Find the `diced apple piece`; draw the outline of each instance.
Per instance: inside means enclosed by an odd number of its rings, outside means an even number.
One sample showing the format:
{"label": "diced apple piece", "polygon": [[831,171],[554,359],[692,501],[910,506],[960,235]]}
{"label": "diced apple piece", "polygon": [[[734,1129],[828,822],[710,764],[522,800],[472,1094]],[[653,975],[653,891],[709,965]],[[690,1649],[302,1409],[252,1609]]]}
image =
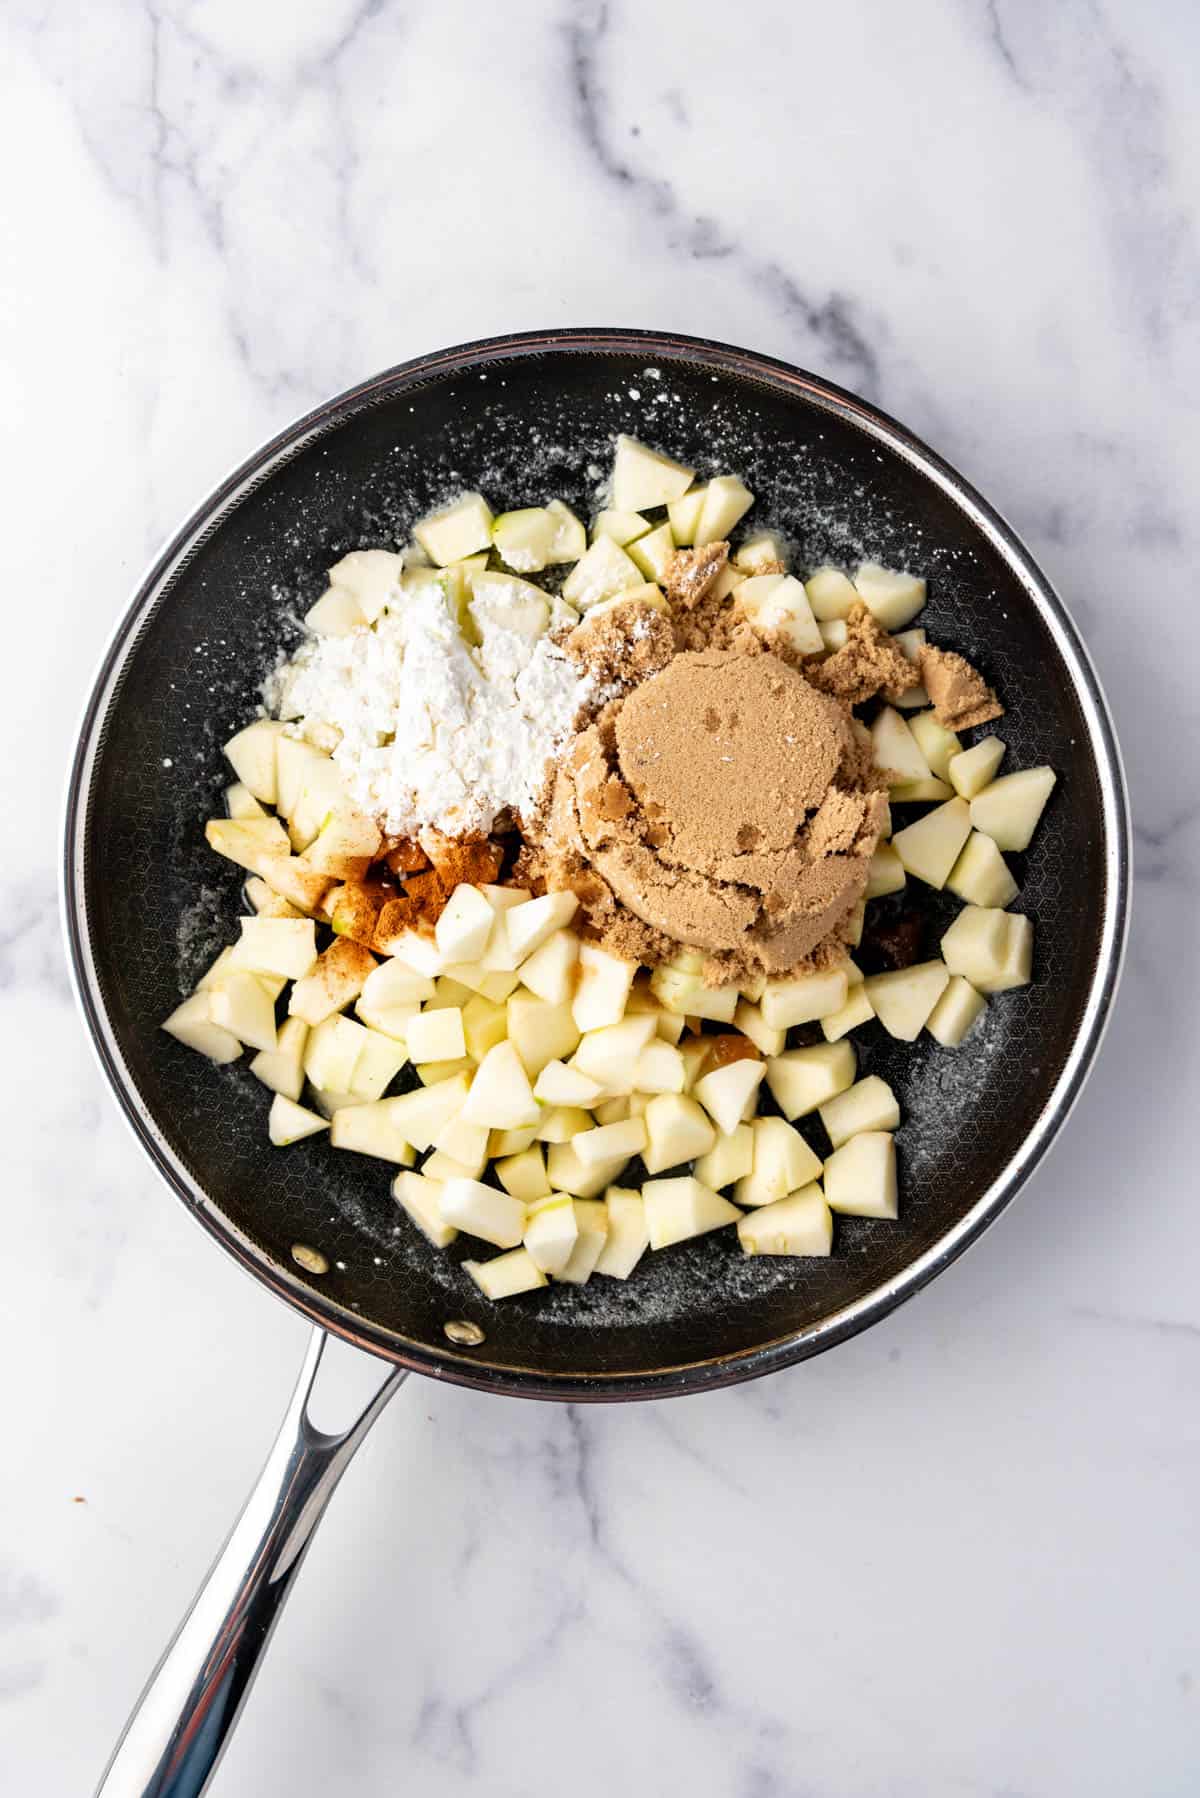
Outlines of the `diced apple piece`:
{"label": "diced apple piece", "polygon": [[488,1051],[508,1035],[505,1007],[495,1003],[476,993],[470,997],[462,1008],[463,1033],[467,1055],[476,1062],[481,1061]]}
{"label": "diced apple piece", "polygon": [[824,1165],[824,1198],[830,1210],[847,1215],[891,1219],[898,1216],[898,1193],[894,1137],[886,1132],[876,1131],[857,1135],[838,1148]]}
{"label": "diced apple piece", "polygon": [[468,1233],[502,1248],[511,1248],[521,1243],[526,1221],[526,1205],[511,1194],[473,1179],[458,1178],[446,1181],[440,1197],[440,1209],[443,1220]]}
{"label": "diced apple piece", "polygon": [[897,853],[890,843],[880,842],[870,860],[865,896],[868,900],[902,890],[905,886],[907,878],[904,867]]}
{"label": "diced apple piece", "polygon": [[923,608],[926,602],[926,584],[924,580],[907,573],[888,569],[870,561],[859,564],[852,579],[857,593],[880,626],[889,632],[903,629]]}
{"label": "diced apple piece", "polygon": [[648,1043],[638,1057],[632,1076],[633,1089],[641,1094],[681,1093],[686,1089],[687,1074],[683,1056],[676,1046],[658,1037],[656,1032],[655,1038]]}
{"label": "diced apple piece", "polygon": [[760,1004],[762,1016],[767,1026],[786,1029],[799,1024],[815,1021],[839,1009],[847,1001],[848,979],[845,968],[837,967],[789,979],[768,980]]}
{"label": "diced apple piece", "polygon": [[701,485],[682,494],[667,504],[669,526],[676,544],[682,546],[693,545],[707,491],[706,485]]}
{"label": "diced apple piece", "polygon": [[578,906],[577,895],[567,891],[556,891],[528,900],[506,909],[504,915],[509,948],[516,959],[515,965],[522,964],[553,937],[571,923]]}
{"label": "diced apple piece", "polygon": [[574,1052],[580,1041],[580,1033],[575,1023],[569,1002],[551,1004],[529,993],[517,990],[507,1001],[506,1034],[513,1043],[529,1078],[533,1080],[552,1062],[562,1062]]}
{"label": "diced apple piece", "polygon": [[520,1153],[498,1159],[495,1163],[495,1171],[505,1189],[515,1198],[530,1206],[549,1195],[551,1190],[546,1171],[543,1152],[539,1146],[531,1146]]}
{"label": "diced apple piece", "polygon": [[584,613],[603,600],[643,584],[645,578],[643,572],[627,553],[608,537],[599,537],[586,551],[575,564],[563,585],[561,597]]}
{"label": "diced apple piece", "polygon": [[870,1021],[875,1015],[874,1008],[863,984],[850,986],[847,1002],[839,1011],[821,1019],[822,1032],[827,1042],[834,1043],[841,1041],[850,1031]]}
{"label": "diced apple piece", "polygon": [[329,586],[304,616],[304,623],[310,631],[321,636],[336,637],[345,636],[366,626],[367,621],[356,597],[345,588]]}
{"label": "diced apple piece", "polygon": [[272,1051],[260,1051],[250,1063],[250,1070],[264,1085],[294,1102],[298,1100],[303,1089],[304,1079],[303,1059],[309,1031],[308,1026],[299,1018],[287,1018],[278,1030],[276,1048]]}
{"label": "diced apple piece", "polygon": [[1005,911],[968,905],[950,927],[942,940],[943,957],[951,973],[964,975],[981,993],[994,994],[1028,984],[1032,976],[1033,925],[1027,917]]}
{"label": "diced apple piece", "polygon": [[1017,772],[994,780],[970,802],[971,824],[991,838],[1002,851],[1019,852],[1028,847],[1057,778],[1052,768],[1042,766]]}
{"label": "diced apple piece", "polygon": [[584,554],[587,544],[587,533],[582,522],[563,501],[556,499],[548,503],[546,511],[554,524],[554,533],[547,559],[548,565],[558,565],[577,561]]}
{"label": "diced apple piece", "polygon": [[642,1156],[647,1172],[653,1174],[706,1154],[716,1143],[716,1131],[701,1107],[694,1099],[684,1095],[669,1093],[654,1096],[646,1108],[645,1120],[648,1142]]}
{"label": "diced apple piece", "polygon": [[751,1123],[737,1123],[731,1133],[719,1135],[712,1149],[706,1154],[696,1159],[694,1169],[697,1178],[716,1191],[733,1184],[752,1172],[754,1160],[754,1133]]}
{"label": "diced apple piece", "polygon": [[1005,754],[1006,744],[996,736],[988,736],[971,747],[952,757],[947,772],[947,777],[958,794],[969,801],[978,796],[993,780]]}
{"label": "diced apple piece", "polygon": [[569,1000],[572,994],[579,951],[579,938],[573,931],[564,928],[558,930],[520,964],[520,982],[541,999],[556,1005]]}
{"label": "diced apple piece", "polygon": [[875,764],[889,776],[889,786],[895,787],[907,782],[928,780],[933,778],[929,765],[908,724],[893,707],[885,706],[878,714],[871,728],[872,753]]}
{"label": "diced apple piece", "polygon": [[[538,1135],[538,1125],[529,1125],[518,1129],[502,1131],[492,1130],[489,1134],[489,1156],[494,1159],[503,1158],[522,1153],[540,1139]],[[585,1128],[590,1125],[588,1114],[580,1112],[581,1123],[578,1127]]]}
{"label": "diced apple piece", "polygon": [[602,1163],[619,1159],[627,1160],[641,1153],[648,1143],[648,1132],[644,1118],[633,1117],[578,1133],[572,1142],[575,1152],[585,1169],[591,1169]]}
{"label": "diced apple piece", "polygon": [[599,512],[593,521],[592,532],[593,539],[600,536],[609,536],[621,547],[626,547],[634,541],[648,534],[651,528],[649,521],[636,511],[622,511],[615,508],[609,508]]}
{"label": "diced apple piece", "polygon": [[632,1094],[615,1097],[604,1101],[596,1106],[592,1114],[596,1126],[603,1126],[621,1121],[634,1115],[641,1116],[642,1112],[634,1113],[631,1109]]}
{"label": "diced apple piece", "polygon": [[401,1005],[420,1003],[434,997],[435,987],[433,978],[417,972],[398,960],[388,959],[372,968],[365,979],[360,997],[370,1006],[381,1009],[389,1009]]}
{"label": "diced apple piece", "polygon": [[801,655],[821,654],[825,643],[810,607],[805,586],[791,575],[765,574],[747,578],[734,589],[734,600],[760,632],[778,633]]}
{"label": "diced apple piece", "polygon": [[819,1108],[819,1115],[835,1150],[855,1135],[865,1132],[892,1131],[900,1126],[900,1111],[894,1092],[881,1077],[871,1074]]}
{"label": "diced apple piece", "polygon": [[268,1117],[268,1132],[271,1143],[275,1146],[287,1146],[330,1128],[326,1120],[301,1106],[282,1094],[277,1092],[273,1098]]}
{"label": "diced apple piece", "polygon": [[466,1046],[461,1009],[456,1006],[447,1006],[434,1009],[427,1009],[409,1021],[406,1038],[408,1052],[414,1062],[419,1062],[457,1059],[466,1055]]}
{"label": "diced apple piece", "polygon": [[760,1060],[747,1058],[720,1066],[698,1079],[692,1089],[693,1097],[704,1107],[722,1135],[727,1135],[753,1114],[759,1088],[766,1073],[766,1064]]}
{"label": "diced apple piece", "polygon": [[785,1197],[743,1215],[738,1222],[738,1234],[744,1253],[748,1255],[800,1256],[827,1256],[831,1253],[833,1230],[832,1215],[820,1185],[811,1183]]}
{"label": "diced apple piece", "polygon": [[521,573],[537,572],[545,568],[550,560],[558,528],[555,518],[543,507],[529,507],[503,513],[495,517],[492,526],[492,544],[509,567]]}
{"label": "diced apple piece", "polygon": [[[889,790],[890,801],[895,804],[928,803],[947,801],[954,797],[953,790],[947,781],[932,776],[927,779],[906,781],[892,786]],[[884,835],[890,835],[890,831],[884,831]]]}
{"label": "diced apple piece", "polygon": [[442,1219],[440,1207],[441,1182],[422,1173],[403,1171],[396,1176],[392,1186],[393,1197],[431,1243],[438,1248],[448,1247],[457,1237],[459,1231]]}
{"label": "diced apple piece", "polygon": [[466,1259],[461,1265],[486,1297],[494,1301],[524,1293],[548,1285],[547,1278],[524,1248],[518,1248],[483,1263]]}
{"label": "diced apple piece", "polygon": [[932,774],[939,779],[947,780],[950,761],[962,751],[961,738],[941,724],[933,711],[921,711],[909,720],[909,727],[928,763]]}
{"label": "diced apple piece", "polygon": [[668,504],[686,492],[693,478],[692,470],[625,434],[618,434],[612,480],[612,501],[615,508],[627,512],[639,512],[649,508]]}
{"label": "diced apple piece", "polygon": [[246,880],[245,893],[256,914],[264,917],[293,918],[301,917],[302,913],[288,901],[274,891],[261,876],[255,875]]}
{"label": "diced apple piece", "polygon": [[946,882],[946,888],[964,901],[982,908],[1005,908],[1018,896],[1019,888],[1007,864],[992,838],[974,830],[962,850]]}
{"label": "diced apple piece", "polygon": [[460,1112],[441,1124],[434,1138],[434,1150],[451,1158],[462,1177],[476,1179],[483,1173],[489,1158],[489,1133],[488,1127],[467,1122]]}
{"label": "diced apple piece", "polygon": [[275,720],[259,719],[237,733],[224,746],[224,752],[240,781],[255,799],[269,805],[275,805],[277,796],[276,747],[284,726]]}
{"label": "diced apple piece", "polygon": [[685,1068],[685,1091],[690,1091],[696,1082],[707,1070],[711,1056],[712,1038],[705,1036],[694,1036],[681,1042],[679,1052]]}
{"label": "diced apple piece", "polygon": [[484,954],[497,916],[483,893],[470,884],[460,883],[451,894],[435,925],[435,936],[439,950],[446,963],[473,962]]}
{"label": "diced apple piece", "polygon": [[419,1011],[419,1006],[415,1001],[391,1006],[375,1006],[366,1001],[365,996],[361,994],[355,1005],[355,1012],[364,1025],[377,1033],[390,1037],[402,1046],[406,1040],[408,1024]]}
{"label": "diced apple piece", "polygon": [[[732,1021],[735,1027],[748,1037],[764,1056],[778,1055],[783,1050],[786,1039],[786,1030],[767,1025],[762,1015],[760,1004],[752,1002],[748,999],[741,999],[736,1008]],[[765,992],[765,980],[761,990]]]}
{"label": "diced apple piece", "polygon": [[197,991],[176,1008],[160,1027],[180,1042],[218,1064],[226,1064],[239,1058],[242,1052],[242,1042],[232,1032],[213,1021],[211,1013],[211,994],[207,991]]}
{"label": "diced apple piece", "polygon": [[693,542],[697,547],[727,539],[735,526],[754,503],[754,494],[738,477],[729,475],[716,476],[708,482],[703,502],[693,535]]}
{"label": "diced apple piece", "polygon": [[670,1012],[727,1023],[732,1023],[740,995],[736,986],[708,987],[698,973],[686,972],[675,966],[665,965],[654,969],[650,981],[651,990],[662,1005]]}
{"label": "diced apple piece", "polygon": [[608,1213],[605,1203],[587,1199],[576,1199],[573,1206],[577,1233],[576,1240],[570,1255],[556,1277],[561,1283],[584,1284],[590,1277],[604,1248],[608,1232]]}
{"label": "diced apple piece", "polygon": [[611,1184],[624,1169],[627,1158],[621,1157],[586,1168],[575,1151],[573,1141],[551,1143],[547,1156],[547,1174],[553,1190],[568,1192],[578,1198],[593,1198]]}
{"label": "diced apple piece", "polygon": [[470,1075],[473,1070],[473,1065],[469,1058],[462,1057],[414,1064],[416,1074],[424,1086],[436,1086],[448,1081],[460,1074]]}
{"label": "diced apple piece", "polygon": [[417,1151],[424,1152],[431,1148],[435,1137],[449,1120],[462,1111],[469,1091],[469,1077],[465,1072],[437,1084],[421,1088],[381,1102],[391,1107],[394,1125]]}
{"label": "diced apple piece", "polygon": [[762,531],[743,541],[733,553],[732,562],[738,568],[750,573],[761,573],[763,563],[787,562],[787,552],[782,540],[772,532]]}
{"label": "diced apple piece", "polygon": [[627,553],[645,578],[655,582],[662,581],[677,544],[670,522],[665,522],[643,536],[629,543],[627,547]]}
{"label": "diced apple piece", "polygon": [[559,1061],[550,1061],[537,1075],[534,1090],[536,1100],[547,1106],[578,1108],[588,1107],[598,1104],[606,1094],[603,1085],[582,1072]]}
{"label": "diced apple piece", "polygon": [[845,620],[853,606],[859,601],[860,595],[845,573],[831,566],[826,565],[817,569],[804,584],[814,618],[821,622]]}
{"label": "diced apple piece", "polygon": [[844,620],[836,619],[817,623],[824,650],[828,653],[833,653],[845,646],[848,640],[848,629]]}
{"label": "diced apple piece", "polygon": [[779,1117],[759,1116],[752,1121],[754,1157],[752,1170],[738,1180],[734,1194],[739,1206],[754,1207],[774,1202],[819,1177],[821,1164],[817,1156],[793,1125]]}
{"label": "diced apple piece", "polygon": [[396,1124],[391,1100],[380,1100],[372,1103],[343,1106],[336,1110],[331,1121],[331,1141],[334,1147],[371,1156],[405,1166],[410,1166],[415,1158],[414,1150]]}
{"label": "diced apple piece", "polygon": [[469,1121],[485,1124],[490,1128],[509,1129],[536,1122],[541,1112],[515,1046],[506,1040],[489,1050],[477,1069],[463,1112]]}
{"label": "diced apple piece", "polygon": [[[366,1038],[354,1067],[350,1089],[361,1101],[372,1102],[381,1098],[389,1085],[409,1059],[404,1044],[381,1032],[367,1028]],[[285,1025],[299,1023],[297,1019],[288,1019]]]}
{"label": "diced apple piece", "polygon": [[244,918],[240,919],[241,939],[231,952],[231,964],[253,972],[278,975],[288,979],[299,979],[308,973],[317,959],[315,924],[309,919]]}
{"label": "diced apple piece", "polygon": [[970,812],[966,801],[956,796],[896,833],[892,839],[892,848],[899,857],[907,873],[915,875],[937,890],[943,888],[971,831]]}
{"label": "diced apple piece", "polygon": [[623,1280],[630,1276],[648,1246],[649,1238],[644,1202],[640,1191],[610,1185],[605,1194],[608,1227],[606,1239],[594,1268],[596,1274]]}
{"label": "diced apple piece", "polygon": [[843,926],[845,940],[849,945],[856,946],[861,943],[865,924],[866,899],[858,902],[848,915]]}
{"label": "diced apple piece", "polygon": [[289,1001],[289,1014],[303,1019],[313,1026],[338,1011],[360,995],[368,977],[378,964],[369,951],[347,938],[338,938],[320,956],[311,971],[293,985]]}
{"label": "diced apple piece", "polygon": [[852,1044],[836,1042],[795,1049],[774,1057],[766,1064],[767,1083],[785,1118],[791,1121],[809,1114],[854,1083],[857,1071],[856,1057]]}
{"label": "diced apple piece", "polygon": [[[585,1108],[573,1105],[552,1105],[544,1110],[536,1126],[532,1127],[534,1139],[549,1144],[570,1143],[581,1130],[591,1129],[594,1119]],[[499,1152],[493,1142],[493,1154]]]}
{"label": "diced apple piece", "polygon": [[939,959],[872,977],[865,982],[866,991],[877,1016],[890,1036],[905,1042],[915,1041],[948,982],[949,970]]}
{"label": "diced apple piece", "polygon": [[324,1092],[350,1093],[355,1070],[368,1034],[362,1026],[338,1014],[321,1021],[309,1031],[303,1050],[304,1072],[313,1085]]}
{"label": "diced apple piece", "polygon": [[536,1265],[546,1274],[559,1278],[570,1261],[579,1237],[574,1200],[566,1192],[550,1192],[548,1188],[546,1192],[529,1201],[524,1239],[524,1246]]}
{"label": "diced apple piece", "polygon": [[277,1046],[274,996],[255,973],[242,971],[228,974],[208,995],[209,1013],[212,1023],[230,1032],[242,1042],[260,1051],[273,1052]]}
{"label": "diced apple piece", "polygon": [[573,1068],[601,1084],[612,1094],[633,1090],[635,1069],[641,1056],[656,1035],[654,1014],[641,1013],[623,1017],[620,1022],[585,1032],[581,1037],[572,1062]]}
{"label": "diced apple piece", "polygon": [[929,1032],[942,1047],[951,1048],[959,1047],[986,1009],[986,998],[961,976],[956,974],[951,979],[926,1023]]}
{"label": "diced apple piece", "polygon": [[578,1028],[583,1032],[620,1022],[637,968],[636,964],[619,959],[593,943],[582,942],[578,957],[578,979],[572,1003],[573,1014]]}
{"label": "diced apple piece", "polygon": [[737,1222],[740,1214],[731,1203],[692,1175],[649,1181],[642,1188],[645,1219],[650,1249],[658,1250]]}
{"label": "diced apple piece", "polygon": [[450,504],[428,515],[414,527],[414,537],[433,561],[443,567],[491,547],[493,514],[480,493],[468,492]]}
{"label": "diced apple piece", "polygon": [[330,586],[347,591],[353,595],[366,622],[371,624],[382,614],[398,588],[402,572],[402,558],[399,553],[378,549],[351,551],[328,570]]}
{"label": "diced apple piece", "polygon": [[258,819],[211,819],[205,825],[206,840],[216,852],[252,873],[260,873],[270,863],[286,857],[291,853],[286,831],[277,818]]}

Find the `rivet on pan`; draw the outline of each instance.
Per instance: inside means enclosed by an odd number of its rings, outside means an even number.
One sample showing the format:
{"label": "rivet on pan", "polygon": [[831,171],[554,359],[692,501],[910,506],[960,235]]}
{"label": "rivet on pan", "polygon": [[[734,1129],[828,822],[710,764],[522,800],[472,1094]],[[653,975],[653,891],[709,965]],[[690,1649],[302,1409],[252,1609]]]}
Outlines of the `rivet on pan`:
{"label": "rivet on pan", "polygon": [[481,1345],[485,1339],[485,1333],[479,1325],[467,1320],[451,1320],[444,1324],[444,1333],[449,1340],[457,1345],[473,1347]]}
{"label": "rivet on pan", "polygon": [[291,1253],[295,1262],[307,1271],[315,1275],[323,1275],[329,1271],[329,1261],[323,1253],[305,1244],[292,1244]]}

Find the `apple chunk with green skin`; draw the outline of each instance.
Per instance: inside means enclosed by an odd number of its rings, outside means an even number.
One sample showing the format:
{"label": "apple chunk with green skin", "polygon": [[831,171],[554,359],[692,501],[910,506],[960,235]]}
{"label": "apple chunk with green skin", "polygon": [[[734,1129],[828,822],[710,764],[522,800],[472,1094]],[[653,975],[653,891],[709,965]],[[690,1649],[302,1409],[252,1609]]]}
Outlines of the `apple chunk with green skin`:
{"label": "apple chunk with green skin", "polygon": [[640,512],[653,507],[668,505],[682,496],[690,486],[694,471],[625,434],[618,434],[612,480],[612,501],[615,508],[624,512]]}
{"label": "apple chunk with green skin", "polygon": [[716,1131],[698,1102],[685,1095],[670,1093],[657,1095],[647,1105],[644,1118],[648,1141],[642,1156],[647,1172],[653,1174],[706,1154],[716,1143]]}
{"label": "apple chunk with green skin", "polygon": [[1046,765],[1007,775],[991,782],[970,802],[971,824],[992,838],[1001,850],[1020,852],[1028,847],[1057,778],[1053,770]]}
{"label": "apple chunk with green skin", "polygon": [[518,1248],[483,1263],[467,1259],[461,1265],[485,1296],[495,1301],[544,1287],[548,1284],[547,1276],[538,1268],[526,1249]]}
{"label": "apple chunk with green skin", "polygon": [[692,1175],[668,1179],[647,1181],[642,1190],[649,1244],[651,1250],[658,1250],[737,1222],[740,1215],[735,1206]]}
{"label": "apple chunk with green skin", "polygon": [[943,888],[971,832],[970,810],[963,799],[955,797],[896,833],[892,839],[892,847],[907,872],[919,878],[936,890]]}
{"label": "apple chunk with green skin", "polygon": [[824,1187],[826,1202],[831,1210],[847,1215],[888,1219],[895,1219],[898,1214],[898,1193],[894,1137],[884,1131],[858,1134],[834,1152],[824,1166]]}
{"label": "apple chunk with green skin", "polygon": [[961,1045],[986,1009],[986,998],[961,976],[954,975],[927,1021],[926,1028],[940,1045],[947,1048],[956,1048]]}
{"label": "apple chunk with green skin", "polygon": [[1031,921],[1026,917],[1001,910],[967,905],[942,938],[942,954],[951,973],[963,975],[977,990],[987,994],[998,993],[1029,984],[1032,968],[1033,930]]}
{"label": "apple chunk with green skin", "polygon": [[529,1204],[523,1245],[538,1268],[545,1274],[560,1277],[570,1260],[577,1243],[579,1234],[574,1201],[568,1193],[547,1193]]}
{"label": "apple chunk with green skin", "polygon": [[506,1040],[492,1048],[480,1063],[462,1112],[468,1121],[486,1124],[489,1128],[510,1129],[538,1122],[540,1108],[515,1046]]}
{"label": "apple chunk with green skin", "polygon": [[798,1131],[783,1118],[759,1116],[751,1124],[754,1140],[754,1160],[751,1172],[739,1179],[734,1194],[739,1206],[756,1207],[774,1202],[819,1177],[821,1162]]}
{"label": "apple chunk with green skin", "polygon": [[857,1070],[855,1051],[851,1043],[837,1042],[790,1050],[769,1060],[766,1071],[767,1084],[785,1118],[791,1121],[809,1114],[854,1083]]}
{"label": "apple chunk with green skin", "polygon": [[276,1093],[270,1108],[268,1120],[269,1139],[274,1146],[287,1146],[330,1128],[327,1120],[307,1110],[280,1093]]}
{"label": "apple chunk with green skin", "polygon": [[873,977],[865,981],[865,989],[877,1016],[888,1034],[901,1041],[914,1042],[949,981],[949,972],[943,961],[933,961]]}
{"label": "apple chunk with green skin", "polygon": [[664,578],[668,566],[677,546],[670,522],[665,522],[653,530],[628,544],[627,553],[647,580],[658,582]]}
{"label": "apple chunk with green skin", "polygon": [[892,1131],[900,1126],[900,1109],[893,1090],[881,1077],[871,1074],[819,1108],[819,1115],[835,1150],[856,1135],[867,1132]]}
{"label": "apple chunk with green skin", "polygon": [[439,1201],[442,1218],[459,1229],[501,1248],[512,1248],[521,1244],[526,1224],[527,1206],[506,1192],[473,1179],[455,1178],[445,1182]]}
{"label": "apple chunk with green skin", "polygon": [[693,544],[707,490],[705,485],[700,485],[682,494],[667,504],[669,528],[677,545],[684,546]]}
{"label": "apple chunk with green skin", "polygon": [[1018,885],[995,842],[976,829],[967,840],[946,882],[947,889],[966,902],[982,908],[1005,908],[1019,895]]}
{"label": "apple chunk with green skin", "polygon": [[912,734],[925,757],[934,776],[942,780],[949,780],[949,762],[962,751],[962,743],[958,735],[941,724],[932,710],[919,713],[908,720]]}
{"label": "apple chunk with green skin", "polygon": [[754,493],[736,476],[724,475],[715,477],[708,482],[693,537],[694,545],[701,546],[727,539],[734,527],[754,503]]}
{"label": "apple chunk with green skin", "polygon": [[832,1249],[833,1225],[832,1216],[820,1184],[811,1183],[781,1199],[743,1215],[738,1222],[738,1235],[745,1255],[804,1256],[829,1256]]}

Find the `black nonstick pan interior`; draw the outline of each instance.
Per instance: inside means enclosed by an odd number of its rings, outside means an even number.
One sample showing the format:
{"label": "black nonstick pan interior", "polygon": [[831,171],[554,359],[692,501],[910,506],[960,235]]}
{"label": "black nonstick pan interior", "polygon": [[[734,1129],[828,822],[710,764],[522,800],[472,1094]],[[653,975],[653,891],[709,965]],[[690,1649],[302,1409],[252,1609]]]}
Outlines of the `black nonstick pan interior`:
{"label": "black nonstick pan interior", "polygon": [[[1001,523],[934,457],[849,397],[769,361],[689,340],[595,332],[501,340],[408,365],[329,405],[259,455],[196,516],[150,576],[113,646],[85,725],[72,791],[66,902],[77,976],[106,1067],[133,1122],[172,1184],[212,1232],[266,1284],[330,1327],[400,1361],[473,1383],[564,1396],[619,1396],[704,1387],[796,1359],[863,1325],[938,1271],[1011,1196],[1067,1111],[1097,1041],[1120,959],[1126,879],[1123,790],[1105,711],[1067,619]],[[586,515],[622,428],[709,472],[737,470],[759,495],[754,516],[794,538],[801,566],[869,557],[929,574],[930,604],[921,619],[932,639],[969,655],[1002,693],[1010,768],[1050,761],[1061,779],[1032,851],[1017,861],[1021,900],[1038,928],[1034,987],[993,1001],[985,1029],[959,1052],[890,1043],[877,1024],[857,1033],[862,1071],[883,1073],[900,1094],[901,1221],[839,1220],[830,1261],[744,1260],[730,1231],[646,1259],[630,1282],[597,1281],[489,1306],[448,1254],[431,1249],[395,1208],[386,1165],[310,1143],[275,1151],[265,1137],[267,1096],[242,1063],[215,1069],[157,1027],[238,925],[240,873],[207,850],[202,830],[230,776],[219,745],[250,716],[277,651],[295,642],[329,564],[353,546],[397,544],[419,514],[465,485],[508,507],[560,496]],[[331,1268],[309,1277],[290,1255],[297,1242],[319,1248]],[[444,1325],[465,1318],[484,1329],[479,1347],[455,1347]],[[928,908],[928,953],[955,905]]]}

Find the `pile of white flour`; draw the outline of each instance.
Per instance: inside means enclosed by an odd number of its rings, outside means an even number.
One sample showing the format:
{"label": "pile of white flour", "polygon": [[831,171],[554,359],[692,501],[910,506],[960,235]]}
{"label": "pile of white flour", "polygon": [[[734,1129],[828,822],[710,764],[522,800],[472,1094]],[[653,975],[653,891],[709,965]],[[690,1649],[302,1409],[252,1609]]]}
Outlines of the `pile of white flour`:
{"label": "pile of white flour", "polygon": [[451,835],[489,831],[502,809],[528,812],[540,796],[548,769],[592,691],[593,681],[544,636],[532,641],[494,617],[480,617],[481,645],[474,652],[463,639],[438,583],[407,588],[402,604],[370,627],[308,643],[275,680],[283,716],[333,725],[342,735],[333,757],[357,806],[379,820],[388,836],[410,836],[429,824]]}

